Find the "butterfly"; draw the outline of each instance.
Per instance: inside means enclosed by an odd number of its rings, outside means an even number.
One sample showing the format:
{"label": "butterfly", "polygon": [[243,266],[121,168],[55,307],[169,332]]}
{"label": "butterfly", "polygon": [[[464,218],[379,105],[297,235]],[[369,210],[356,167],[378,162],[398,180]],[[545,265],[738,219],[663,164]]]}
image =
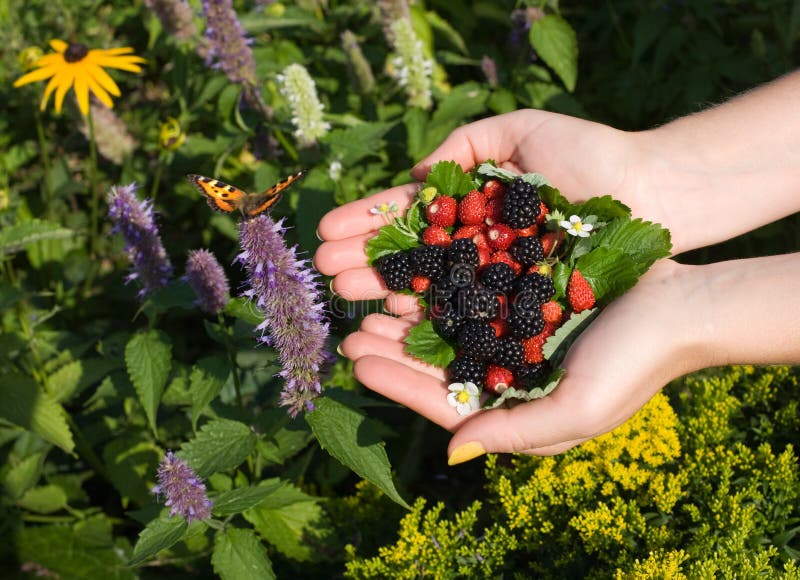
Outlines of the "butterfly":
{"label": "butterfly", "polygon": [[213,178],[195,174],[187,174],[187,179],[195,188],[206,196],[208,205],[215,211],[229,213],[238,209],[247,218],[255,217],[269,209],[278,202],[283,191],[306,175],[306,171],[302,170],[287,177],[265,191],[261,193],[248,193],[236,187]]}

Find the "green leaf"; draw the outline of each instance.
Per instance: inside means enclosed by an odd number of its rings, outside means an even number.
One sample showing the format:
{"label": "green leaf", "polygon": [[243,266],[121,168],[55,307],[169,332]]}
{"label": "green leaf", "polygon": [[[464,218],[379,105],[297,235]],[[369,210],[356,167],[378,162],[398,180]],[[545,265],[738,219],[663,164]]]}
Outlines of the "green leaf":
{"label": "green leaf", "polygon": [[81,361],[77,360],[64,365],[48,376],[47,383],[49,391],[56,401],[61,402],[70,398],[77,388],[83,373],[83,366]]}
{"label": "green leaf", "polygon": [[[278,550],[287,556],[296,560],[303,561],[314,559],[317,555],[313,542],[308,540],[328,531],[323,519],[324,513],[317,498],[306,494],[289,483],[280,482],[280,486],[258,506],[242,513],[243,517],[252,524],[258,533]],[[278,479],[267,480],[267,485],[273,485]]]}
{"label": "green leaf", "polygon": [[535,387],[528,390],[511,387],[505,390],[500,396],[493,400],[489,399],[483,407],[485,409],[494,409],[502,406],[509,407],[513,406],[517,404],[545,397],[551,393],[558,385],[566,372],[562,369],[558,368],[551,373],[546,384],[541,387]]}
{"label": "green leaf", "polygon": [[432,321],[427,318],[418,324],[411,328],[408,335],[405,339],[405,352],[431,365],[442,368],[446,367],[455,357],[455,348],[438,335],[434,329]]}
{"label": "green leaf", "polygon": [[17,499],[36,484],[41,474],[42,463],[45,456],[44,452],[35,453],[23,459],[11,467],[5,475],[2,482],[4,491],[7,495],[13,499]]}
{"label": "green leaf", "polygon": [[192,402],[191,412],[192,416],[192,428],[196,429],[197,421],[203,411],[217,396],[226,382],[231,372],[230,363],[224,358],[217,356],[211,356],[200,359],[192,369],[190,376],[190,391]]}
{"label": "green leaf", "polygon": [[440,34],[456,47],[463,55],[468,55],[469,51],[464,40],[457,29],[453,27],[449,21],[443,18],[435,12],[430,10],[425,12],[425,18],[435,32]]}
{"label": "green leaf", "polygon": [[592,197],[583,203],[573,205],[570,210],[571,214],[576,214],[583,218],[590,215],[594,215],[602,221],[610,221],[617,218],[626,218],[630,217],[631,212],[630,208],[621,202],[612,198],[609,194],[604,196]]}
{"label": "green leaf", "polygon": [[39,241],[72,238],[79,234],[73,230],[64,228],[57,224],[36,220],[5,226],[0,231],[0,256],[16,253],[26,246]]}
{"label": "green leaf", "polygon": [[389,498],[407,508],[409,506],[398,493],[391,475],[391,467],[385,449],[385,444],[377,435],[373,426],[362,413],[326,397],[321,397],[315,401],[315,409],[305,416],[322,448],[361,477],[368,480],[381,489]]}
{"label": "green leaf", "polygon": [[602,302],[607,303],[634,286],[638,279],[638,270],[632,259],[621,250],[614,248],[598,247],[578,259],[575,266],[587,281],[591,287],[598,303]]}
{"label": "green leaf", "polygon": [[551,185],[547,178],[543,175],[539,173],[526,173],[519,176],[522,180],[533,185],[538,188],[545,186],[551,186]]}
{"label": "green leaf", "polygon": [[264,321],[264,315],[259,310],[254,301],[241,297],[237,297],[229,300],[224,310],[224,313],[252,325],[257,325]]}
{"label": "green leaf", "polygon": [[431,186],[436,188],[440,194],[444,194],[453,196],[460,197],[465,195],[475,187],[472,178],[467,174],[465,174],[461,166],[453,161],[441,161],[434,164],[426,179],[426,186]]}
{"label": "green leaf", "polygon": [[243,512],[259,505],[264,499],[272,494],[283,485],[276,478],[257,486],[238,488],[224,492],[212,498],[213,502],[213,514],[219,517],[225,517]]}
{"label": "green leaf", "polygon": [[183,539],[186,533],[188,526],[184,518],[163,515],[148,523],[139,535],[139,539],[133,549],[133,556],[128,565],[137,566],[155,557],[159,552],[172,546]]}
{"label": "green leaf", "polygon": [[553,280],[555,288],[555,293],[552,300],[557,300],[566,295],[566,291],[571,271],[570,267],[565,262],[558,262],[553,269]]}
{"label": "green leaf", "polygon": [[657,260],[670,255],[671,245],[670,232],[658,224],[637,219],[631,221],[627,220],[614,220],[590,237],[594,247],[608,247],[621,250],[631,258],[638,274],[643,274]]}
{"label": "green leaf", "polygon": [[353,166],[364,158],[370,156],[379,156],[386,147],[384,137],[393,127],[394,123],[371,122],[365,123],[342,129],[336,129],[329,132],[321,141],[330,147],[332,157],[340,161],[344,167]]}
{"label": "green leaf", "polygon": [[171,343],[169,337],[161,331],[155,330],[151,330],[135,334],[127,344],[125,350],[125,360],[128,374],[154,433],[156,432],[156,416],[161,397],[168,378],[172,363],[171,356]]}
{"label": "green leaf", "polygon": [[145,504],[152,499],[150,479],[155,472],[163,456],[163,452],[147,435],[146,430],[138,429],[129,429],[118,434],[103,448],[102,455],[107,477],[123,501],[131,501],[138,504]]}
{"label": "green leaf", "polygon": [[252,530],[227,526],[224,530],[218,531],[215,536],[214,550],[211,559],[214,570],[222,580],[239,580],[245,578],[272,579],[276,577],[265,548]]}
{"label": "green leaf", "polygon": [[67,504],[67,495],[61,487],[54,485],[46,485],[29,489],[17,502],[20,507],[41,514],[49,514],[63,509]]}
{"label": "green leaf", "polygon": [[411,249],[420,245],[418,238],[394,224],[390,224],[380,228],[378,233],[367,241],[366,248],[366,252],[368,259],[368,263],[371,265],[377,260],[384,256],[397,252]]}
{"label": "green leaf", "polygon": [[574,313],[558,328],[554,334],[547,339],[543,346],[542,350],[545,357],[554,367],[559,365],[565,356],[569,348],[574,341],[580,334],[594,319],[599,312],[599,308],[591,308],[578,313]]}
{"label": "green leaf", "polygon": [[548,15],[531,23],[529,34],[531,44],[541,58],[561,79],[566,87],[570,92],[574,91],[577,80],[578,66],[578,44],[575,32],[568,22],[558,15]]}
{"label": "green leaf", "polygon": [[254,449],[257,437],[250,428],[242,422],[224,419],[218,419],[203,425],[195,438],[182,446],[178,455],[188,463],[200,477],[207,477],[214,473],[238,467]]}
{"label": "green leaf", "polygon": [[19,374],[11,374],[0,377],[0,417],[14,424],[38,434],[48,441],[59,447],[68,453],[72,453],[74,446],[72,434],[67,424],[65,411],[62,406],[55,401],[50,396],[43,393],[36,382],[28,376]]}

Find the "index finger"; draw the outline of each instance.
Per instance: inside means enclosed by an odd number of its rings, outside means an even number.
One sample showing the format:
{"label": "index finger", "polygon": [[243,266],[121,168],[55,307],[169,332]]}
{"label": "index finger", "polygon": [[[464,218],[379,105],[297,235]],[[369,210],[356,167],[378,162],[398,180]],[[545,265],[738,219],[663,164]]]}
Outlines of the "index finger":
{"label": "index finger", "polygon": [[394,187],[369,197],[350,202],[327,213],[320,221],[318,228],[318,235],[324,241],[339,240],[374,231],[387,224],[387,214],[372,213],[371,209],[378,207],[382,204],[390,204],[394,201],[397,205],[397,213],[402,213],[413,203],[419,184],[411,183]]}

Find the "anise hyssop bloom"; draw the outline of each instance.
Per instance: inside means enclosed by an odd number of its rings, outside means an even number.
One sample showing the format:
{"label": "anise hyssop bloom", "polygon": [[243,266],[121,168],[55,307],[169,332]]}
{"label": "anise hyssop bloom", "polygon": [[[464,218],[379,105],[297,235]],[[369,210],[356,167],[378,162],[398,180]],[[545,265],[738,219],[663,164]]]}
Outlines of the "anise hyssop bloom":
{"label": "anise hyssop bloom", "polygon": [[165,497],[165,505],[171,508],[170,515],[182,515],[188,524],[195,520],[207,519],[211,517],[211,510],[213,503],[208,499],[205,485],[192,469],[182,460],[174,455],[171,451],[167,451],[158,469],[157,477],[158,483],[151,492]]}
{"label": "anise hyssop bloom", "polygon": [[229,298],[229,285],[224,270],[212,253],[204,249],[189,251],[186,268],[185,278],[197,296],[197,304],[200,309],[209,314],[216,315],[225,307]]}

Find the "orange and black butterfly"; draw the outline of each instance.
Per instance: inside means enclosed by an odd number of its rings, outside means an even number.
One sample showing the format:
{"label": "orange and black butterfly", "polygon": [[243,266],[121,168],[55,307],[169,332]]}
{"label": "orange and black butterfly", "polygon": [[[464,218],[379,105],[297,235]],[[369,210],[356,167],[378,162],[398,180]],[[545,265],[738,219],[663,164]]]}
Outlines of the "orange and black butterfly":
{"label": "orange and black butterfly", "polygon": [[234,186],[225,183],[216,179],[194,174],[187,175],[188,180],[199,191],[205,195],[209,206],[215,211],[230,213],[238,209],[247,218],[252,218],[269,209],[278,202],[284,190],[303,177],[307,171],[302,170],[297,173],[290,175],[262,193],[248,193]]}

